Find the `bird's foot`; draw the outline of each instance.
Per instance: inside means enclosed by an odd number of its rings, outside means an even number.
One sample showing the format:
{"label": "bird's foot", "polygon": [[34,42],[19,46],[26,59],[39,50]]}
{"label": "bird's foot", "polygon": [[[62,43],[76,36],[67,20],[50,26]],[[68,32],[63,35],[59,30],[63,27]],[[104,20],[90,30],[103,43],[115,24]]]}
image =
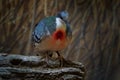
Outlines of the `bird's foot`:
{"label": "bird's foot", "polygon": [[64,57],[57,51],[58,58],[60,62],[60,67],[63,67],[64,65]]}

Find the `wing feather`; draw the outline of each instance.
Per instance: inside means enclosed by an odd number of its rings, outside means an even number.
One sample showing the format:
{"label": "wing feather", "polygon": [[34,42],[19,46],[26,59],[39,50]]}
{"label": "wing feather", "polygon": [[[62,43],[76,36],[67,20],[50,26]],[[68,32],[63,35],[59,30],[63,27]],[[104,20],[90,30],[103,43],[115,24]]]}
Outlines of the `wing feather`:
{"label": "wing feather", "polygon": [[41,42],[42,39],[45,35],[45,28],[44,30],[45,26],[44,21],[40,21],[42,22],[39,22],[37,26],[35,28],[32,34],[32,37],[33,41],[38,43]]}

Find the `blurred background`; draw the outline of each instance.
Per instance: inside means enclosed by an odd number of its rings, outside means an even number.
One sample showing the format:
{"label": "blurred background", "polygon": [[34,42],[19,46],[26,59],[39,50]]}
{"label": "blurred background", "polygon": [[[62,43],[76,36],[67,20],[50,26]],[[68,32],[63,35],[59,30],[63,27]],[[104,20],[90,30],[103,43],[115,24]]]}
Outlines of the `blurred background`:
{"label": "blurred background", "polygon": [[64,50],[62,52],[65,58],[74,61],[78,61],[84,64],[86,69],[86,75],[85,80],[120,80],[120,0],[0,0],[0,53],[18,54],[25,55],[29,55],[29,54],[31,50],[30,46],[31,44],[31,33],[35,25],[43,18],[49,16],[54,15],[60,11],[65,10],[69,12],[69,20],[73,32],[73,36],[72,41],[69,47],[68,47]]}

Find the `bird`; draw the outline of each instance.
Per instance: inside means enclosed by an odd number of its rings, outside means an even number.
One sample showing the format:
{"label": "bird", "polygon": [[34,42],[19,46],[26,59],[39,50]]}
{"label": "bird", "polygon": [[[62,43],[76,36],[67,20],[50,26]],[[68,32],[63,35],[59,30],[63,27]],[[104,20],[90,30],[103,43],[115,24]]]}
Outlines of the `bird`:
{"label": "bird", "polygon": [[70,44],[72,37],[72,31],[70,25],[70,23],[68,21],[68,17],[69,15],[67,11],[62,11],[58,12],[55,16],[51,16],[44,18],[41,20],[40,21],[35,27],[32,33],[32,40],[34,47],[34,52],[38,54],[39,55],[40,53],[44,53],[42,54],[46,55],[46,60],[48,64],[48,59],[50,51],[51,52],[56,52],[60,59],[61,62],[63,57],[62,55],[61,55],[59,51],[63,50],[64,49]]}

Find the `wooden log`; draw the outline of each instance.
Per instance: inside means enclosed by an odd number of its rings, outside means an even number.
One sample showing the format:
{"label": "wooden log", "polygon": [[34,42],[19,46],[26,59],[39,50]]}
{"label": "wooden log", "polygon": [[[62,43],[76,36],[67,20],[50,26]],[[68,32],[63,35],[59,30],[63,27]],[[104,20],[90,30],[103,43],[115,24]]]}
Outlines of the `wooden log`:
{"label": "wooden log", "polygon": [[11,54],[11,55],[4,54],[0,54],[0,80],[84,80],[85,74],[85,70],[84,65],[78,62],[74,62],[67,60],[64,59],[62,68],[60,65],[60,61],[57,59],[49,59],[49,64],[47,63],[45,59],[39,56],[31,56],[15,55]]}

